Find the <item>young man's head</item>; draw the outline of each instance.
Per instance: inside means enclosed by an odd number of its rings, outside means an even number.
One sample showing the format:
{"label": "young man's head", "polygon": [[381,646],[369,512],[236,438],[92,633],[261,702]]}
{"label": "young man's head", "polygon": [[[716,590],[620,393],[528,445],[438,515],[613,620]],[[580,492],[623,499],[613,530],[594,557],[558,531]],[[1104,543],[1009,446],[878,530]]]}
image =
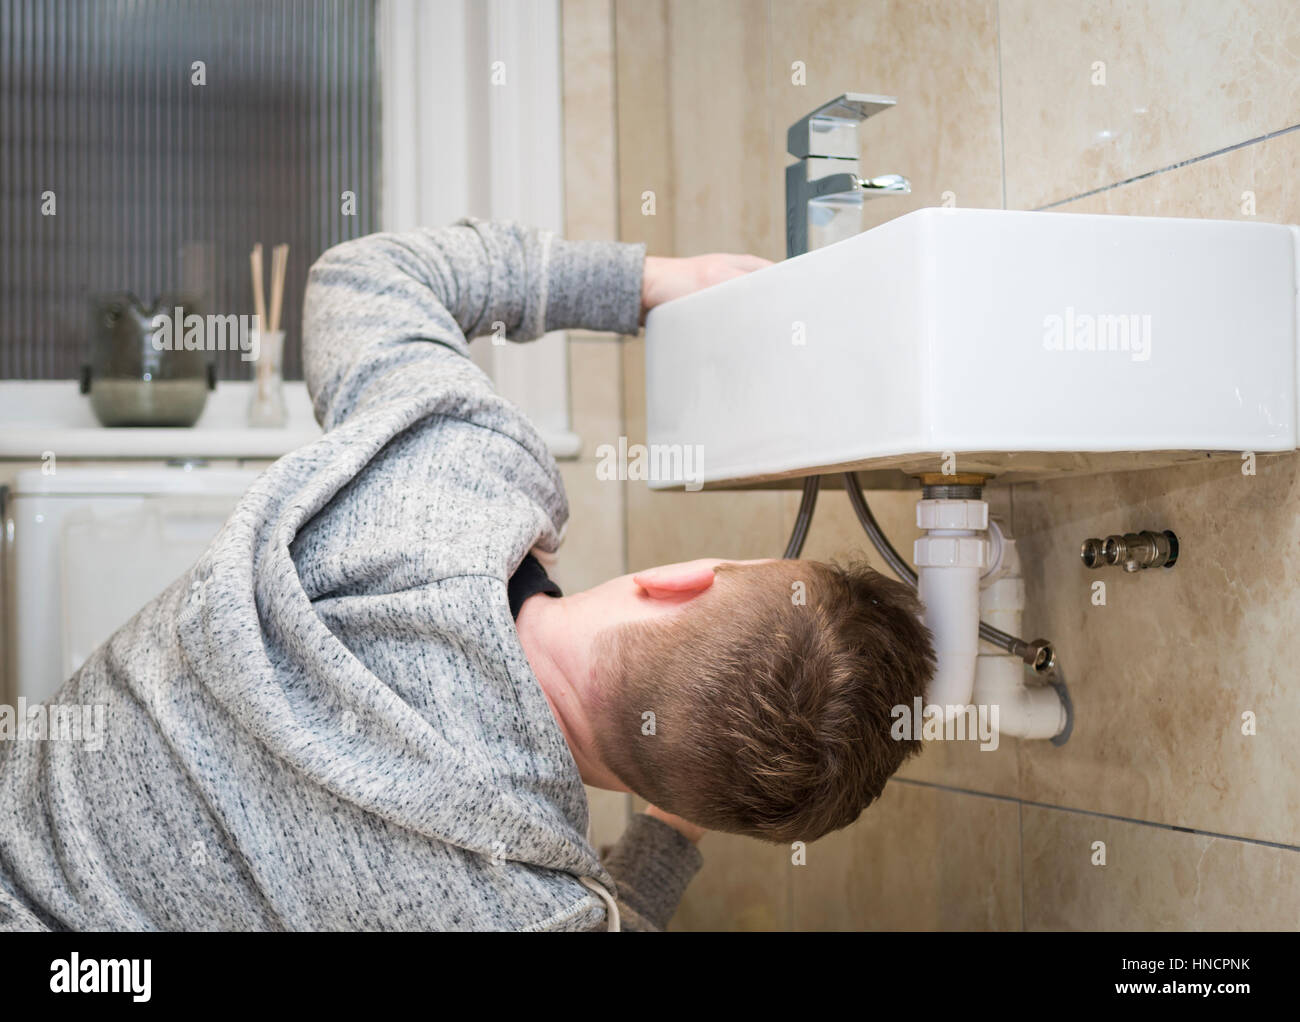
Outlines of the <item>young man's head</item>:
{"label": "young man's head", "polygon": [[561,601],[539,596],[527,601],[519,619],[521,639],[588,784],[628,788],[658,807],[703,827],[777,841],[812,840],[854,821],[919,743],[891,738],[892,708],[921,696],[934,668],[933,650],[913,591],[863,565],[839,566],[806,560],[742,562],[707,560],[671,565],[616,579]]}

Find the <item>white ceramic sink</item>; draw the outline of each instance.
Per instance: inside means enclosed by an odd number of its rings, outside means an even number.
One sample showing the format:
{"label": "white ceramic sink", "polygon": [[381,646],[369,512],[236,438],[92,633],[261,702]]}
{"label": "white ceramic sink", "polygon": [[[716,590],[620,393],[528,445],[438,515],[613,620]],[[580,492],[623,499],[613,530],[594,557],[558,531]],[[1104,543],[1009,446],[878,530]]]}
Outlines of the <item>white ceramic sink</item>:
{"label": "white ceramic sink", "polygon": [[[925,209],[827,247],[654,309],[646,326],[647,429],[651,460],[680,447],[697,480],[709,484],[748,484],[846,468],[887,469],[910,475],[951,470],[1027,480],[1055,473],[1137,468],[1245,451],[1278,452],[1297,448],[1297,227],[1258,223],[988,210]],[[660,489],[690,482],[665,471],[649,483]]]}

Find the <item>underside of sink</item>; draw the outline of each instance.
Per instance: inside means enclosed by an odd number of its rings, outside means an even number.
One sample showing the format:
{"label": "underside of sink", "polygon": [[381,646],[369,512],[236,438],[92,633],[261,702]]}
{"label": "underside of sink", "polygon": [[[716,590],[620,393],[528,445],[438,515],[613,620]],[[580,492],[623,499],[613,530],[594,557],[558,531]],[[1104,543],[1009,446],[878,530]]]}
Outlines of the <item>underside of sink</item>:
{"label": "underside of sink", "polygon": [[[654,309],[646,325],[647,431],[652,464],[674,464],[664,453],[683,450],[698,484],[762,485],[815,473],[866,469],[872,485],[931,472],[979,473],[1009,481],[1153,467],[1217,456],[1288,451],[1297,448],[1297,230],[1286,225],[991,210],[926,209],[909,214],[860,235]],[[649,476],[653,488],[681,486],[689,480],[666,470]]]}
{"label": "underside of sink", "polygon": [[[866,490],[893,490],[920,489],[922,476],[944,475],[944,466],[955,464],[956,474],[985,476],[990,482],[1012,483],[1036,481],[1068,474],[1081,475],[1122,472],[1225,460],[1240,461],[1243,451],[1170,450],[1162,451],[1070,452],[965,452],[937,451],[891,457],[878,457],[821,465],[813,468],[736,478],[704,479],[701,489],[768,489],[799,490],[808,474],[824,474],[823,490],[842,489],[841,473],[854,470],[858,475],[860,486]],[[682,483],[650,479],[648,486],[659,489],[680,488]],[[1262,459],[1283,452],[1254,451]]]}

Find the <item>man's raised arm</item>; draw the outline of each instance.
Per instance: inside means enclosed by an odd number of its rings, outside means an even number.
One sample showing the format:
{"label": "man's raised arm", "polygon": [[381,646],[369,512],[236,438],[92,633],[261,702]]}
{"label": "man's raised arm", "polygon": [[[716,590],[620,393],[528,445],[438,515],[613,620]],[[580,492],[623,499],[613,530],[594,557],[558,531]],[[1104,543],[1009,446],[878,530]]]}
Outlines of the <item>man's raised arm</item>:
{"label": "man's raised arm", "polygon": [[507,223],[466,220],[449,227],[370,235],[332,247],[319,258],[310,271],[304,302],[303,355],[305,375],[318,421],[327,431],[346,419],[359,404],[381,395],[386,381],[418,371],[436,372],[440,359],[428,357],[432,343],[468,356],[468,340],[497,330],[512,340],[528,341],[550,330],[576,328],[635,334],[642,309],[643,245],[608,242],[569,242],[546,232]]}

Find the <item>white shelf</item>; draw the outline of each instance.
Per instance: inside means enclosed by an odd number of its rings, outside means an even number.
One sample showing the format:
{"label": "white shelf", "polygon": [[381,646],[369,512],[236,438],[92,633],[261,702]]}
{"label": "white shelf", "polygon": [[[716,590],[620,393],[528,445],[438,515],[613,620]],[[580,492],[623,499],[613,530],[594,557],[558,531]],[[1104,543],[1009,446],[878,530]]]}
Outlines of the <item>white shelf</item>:
{"label": "white shelf", "polygon": [[[0,381],[0,460],[38,461],[49,450],[59,459],[123,459],[184,458],[273,460],[323,435],[314,418],[304,382],[288,382],[284,385],[288,424],[282,428],[251,428],[246,425],[246,412],[251,382],[221,382],[210,394],[202,416],[192,428],[133,427],[105,428],[95,420],[88,398],[80,394],[76,381]],[[541,431],[554,457],[561,459],[577,457],[581,444],[572,432]]]}

